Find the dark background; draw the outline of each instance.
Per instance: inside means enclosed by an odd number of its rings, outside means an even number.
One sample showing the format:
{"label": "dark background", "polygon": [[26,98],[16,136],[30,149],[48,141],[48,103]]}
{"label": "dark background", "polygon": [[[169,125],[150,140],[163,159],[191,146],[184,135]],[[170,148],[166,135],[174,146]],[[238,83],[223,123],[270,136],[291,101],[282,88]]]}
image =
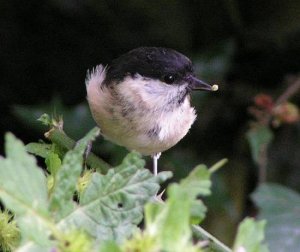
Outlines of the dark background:
{"label": "dark background", "polygon": [[[193,60],[199,77],[212,83],[219,83],[220,90],[216,93],[198,93],[193,95],[193,102],[198,112],[198,118],[188,136],[175,147],[163,154],[159,162],[160,169],[173,170],[177,179],[187,174],[192,167],[199,163],[210,165],[227,156],[229,163],[214,178],[213,196],[206,201],[209,206],[209,217],[205,224],[209,230],[229,244],[237,222],[246,215],[256,214],[248,196],[257,185],[257,169],[251,158],[249,147],[245,136],[252,118],[247,109],[253,102],[253,98],[256,94],[264,92],[276,98],[287,88],[287,78],[300,72],[300,1],[295,0],[211,1],[166,1],[128,1],[39,0],[23,1],[0,1],[0,109],[1,153],[3,153],[3,136],[6,131],[11,131],[26,143],[43,138],[42,132],[35,120],[44,112],[64,115],[66,132],[77,139],[94,126],[87,108],[85,98],[86,94],[84,82],[87,70],[101,63],[106,64],[119,55],[139,46],[163,46],[175,49],[185,54]],[[274,128],[275,138],[268,151],[268,181],[279,182],[299,191],[300,187],[300,128],[299,123]],[[126,150],[99,139],[97,152],[104,158],[115,165],[126,154]],[[299,104],[300,97],[298,93],[292,99],[293,103]]]}

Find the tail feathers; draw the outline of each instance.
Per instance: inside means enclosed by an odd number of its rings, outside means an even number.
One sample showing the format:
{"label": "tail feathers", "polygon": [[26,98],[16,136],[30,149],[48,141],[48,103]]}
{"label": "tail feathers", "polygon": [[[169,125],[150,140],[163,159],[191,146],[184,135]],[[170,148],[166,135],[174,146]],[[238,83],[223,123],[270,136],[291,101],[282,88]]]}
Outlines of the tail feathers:
{"label": "tail feathers", "polygon": [[92,70],[88,70],[87,73],[85,81],[86,87],[87,88],[89,87],[87,86],[93,85],[100,86],[104,80],[106,76],[106,66],[105,68],[102,64],[98,65],[94,68]]}

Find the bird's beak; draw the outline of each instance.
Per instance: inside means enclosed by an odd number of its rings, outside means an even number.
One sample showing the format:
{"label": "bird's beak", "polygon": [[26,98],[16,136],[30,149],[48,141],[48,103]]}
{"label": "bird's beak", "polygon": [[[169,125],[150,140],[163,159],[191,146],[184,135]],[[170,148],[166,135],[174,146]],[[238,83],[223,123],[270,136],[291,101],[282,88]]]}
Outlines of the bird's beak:
{"label": "bird's beak", "polygon": [[195,76],[191,75],[187,77],[187,80],[189,84],[189,87],[193,90],[198,90],[213,91],[217,91],[218,89],[218,85],[210,85],[196,78]]}

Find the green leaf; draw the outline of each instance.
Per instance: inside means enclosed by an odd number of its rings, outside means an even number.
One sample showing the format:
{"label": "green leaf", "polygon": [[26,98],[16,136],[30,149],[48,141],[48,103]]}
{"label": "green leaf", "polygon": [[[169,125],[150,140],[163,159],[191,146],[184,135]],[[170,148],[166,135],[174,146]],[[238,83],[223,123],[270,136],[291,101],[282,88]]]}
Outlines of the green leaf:
{"label": "green leaf", "polygon": [[269,249],[273,252],[290,251],[298,251],[300,247],[300,207],[300,195],[296,192],[290,189],[280,185],[269,183],[259,186],[258,188],[251,196],[259,208],[259,217],[267,220],[266,231],[266,239],[269,245]]}
{"label": "green leaf", "polygon": [[56,175],[58,171],[61,166],[61,158],[60,160],[59,155],[53,152],[50,152],[47,157],[46,156],[45,162],[47,166],[47,169],[51,175],[56,176]]}
{"label": "green leaf", "polygon": [[[237,235],[234,243],[233,252],[267,252],[269,251],[266,245],[264,243],[263,245],[264,237],[264,230],[266,222],[264,221],[257,221],[257,223],[254,219],[250,218],[246,218],[239,226]],[[284,251],[286,250],[282,250],[280,251]]]}
{"label": "green leaf", "polygon": [[59,220],[70,213],[74,208],[73,196],[76,189],[76,184],[82,170],[83,160],[83,155],[86,149],[87,145],[99,135],[99,128],[94,128],[82,139],[79,141],[73,150],[68,151],[63,160],[62,166],[58,171],[54,179],[55,181],[50,201],[50,209],[55,212],[56,220]]}
{"label": "green leaf", "polygon": [[271,142],[273,138],[274,137],[272,132],[269,127],[263,126],[256,126],[258,127],[254,127],[248,131],[247,136],[247,138],[249,142],[251,150],[252,157],[253,159],[256,163],[260,161],[259,160],[261,150]]}
{"label": "green leaf", "polygon": [[47,224],[47,219],[49,215],[48,208],[46,178],[41,169],[36,165],[36,161],[33,156],[29,155],[26,151],[25,147],[22,142],[18,140],[11,134],[7,133],[5,137],[6,141],[5,149],[7,158],[0,159],[0,197],[5,206],[16,214],[16,219],[21,232],[24,238],[33,240],[40,244],[48,244],[49,242],[48,238],[49,230]]}
{"label": "green leaf", "polygon": [[201,200],[197,200],[192,203],[190,214],[190,223],[195,225],[200,223],[205,217],[207,210],[207,208]]}
{"label": "green leaf", "polygon": [[98,173],[94,173],[90,182],[80,198],[80,206],[60,223],[61,227],[65,229],[72,226],[83,229],[90,235],[98,240],[115,240],[118,242],[131,235],[132,231],[136,229],[136,225],[142,220],[143,206],[147,201],[155,195],[159,188],[158,182],[163,178],[170,177],[170,173],[161,173],[157,176],[153,176],[149,170],[143,168],[145,163],[141,158],[140,154],[136,153],[129,153],[120,166],[110,169],[106,175]]}
{"label": "green leaf", "polygon": [[161,251],[170,251],[174,252],[178,251],[199,251],[199,248],[193,247],[191,240],[192,233],[190,227],[190,222],[197,223],[203,218],[206,208],[201,200],[196,200],[199,195],[205,196],[210,194],[210,188],[211,184],[210,180],[211,172],[203,165],[199,165],[184,179],[178,184],[172,184],[168,187],[167,192],[168,198],[165,205],[160,204],[148,203],[145,207],[146,234],[156,239]]}
{"label": "green leaf", "polygon": [[211,191],[210,192],[211,184],[210,177],[212,173],[205,165],[199,165],[194,168],[186,178],[180,181],[180,185],[181,189],[187,193],[187,197],[191,198],[191,206],[190,211],[191,223],[198,224],[204,219],[207,209],[201,200],[196,198],[199,196],[205,196],[210,195]]}
{"label": "green leaf", "polygon": [[40,143],[30,143],[26,145],[26,150],[30,153],[43,158],[47,158],[48,156],[52,151],[52,144]]}
{"label": "green leaf", "polygon": [[[191,200],[188,195],[187,191],[183,190],[179,185],[174,184],[169,186],[167,192],[169,197],[166,204],[164,209],[158,214],[151,228],[149,224],[149,230],[155,229],[157,233],[155,234],[159,237],[161,245],[164,250],[171,251],[182,251],[189,244],[191,236],[191,231],[189,225],[190,216]],[[150,233],[151,236],[151,230]]]}
{"label": "green leaf", "polygon": [[186,178],[181,180],[180,183],[181,188],[187,192],[188,196],[192,199],[194,199],[199,195],[205,196],[210,195],[211,191],[210,192],[211,183],[210,178],[211,174],[210,172],[205,165],[197,165],[190,173]]}
{"label": "green leaf", "polygon": [[27,153],[22,142],[18,140],[11,134],[7,133],[5,137],[6,143],[5,149],[7,158],[5,159],[0,159],[0,195],[5,198],[4,204],[17,214],[21,214],[27,211],[27,207],[32,205],[34,209],[47,214],[47,206],[48,208],[47,195],[46,178],[42,170],[37,166],[35,158]]}

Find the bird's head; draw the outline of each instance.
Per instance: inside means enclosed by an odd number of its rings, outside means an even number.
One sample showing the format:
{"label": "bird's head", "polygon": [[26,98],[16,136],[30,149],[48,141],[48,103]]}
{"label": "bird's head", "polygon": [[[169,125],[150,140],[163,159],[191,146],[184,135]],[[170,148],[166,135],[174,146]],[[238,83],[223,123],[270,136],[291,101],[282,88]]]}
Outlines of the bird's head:
{"label": "bird's head", "polygon": [[113,81],[121,82],[125,77],[129,76],[134,77],[137,73],[145,78],[158,80],[168,85],[179,85],[188,84],[187,87],[191,90],[198,90],[215,91],[216,86],[212,86],[196,78],[191,61],[184,55],[172,49],[157,47],[139,47],[141,48],[134,49],[114,60],[112,62],[108,69],[105,82],[109,83]]}

